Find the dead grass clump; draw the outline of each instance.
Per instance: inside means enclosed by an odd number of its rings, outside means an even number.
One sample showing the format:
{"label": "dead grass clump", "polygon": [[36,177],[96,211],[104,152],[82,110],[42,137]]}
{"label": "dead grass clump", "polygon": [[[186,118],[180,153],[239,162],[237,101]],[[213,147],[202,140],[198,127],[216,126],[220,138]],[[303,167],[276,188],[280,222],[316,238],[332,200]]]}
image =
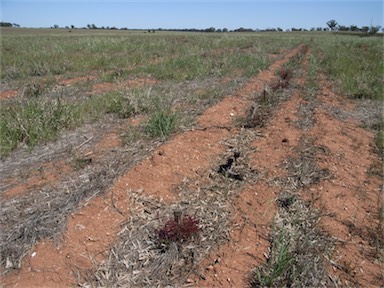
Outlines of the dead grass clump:
{"label": "dead grass clump", "polygon": [[288,88],[291,80],[293,77],[293,73],[289,68],[283,67],[277,73],[278,77],[279,78],[272,82],[271,87],[272,91],[276,91],[276,90]]}
{"label": "dead grass clump", "polygon": [[279,184],[291,190],[309,186],[315,184],[319,183],[321,180],[330,178],[332,176],[328,168],[320,168],[316,162],[317,155],[320,154],[328,153],[328,148],[321,146],[315,146],[312,139],[309,139],[303,136],[300,140],[299,145],[295,149],[296,155],[287,159],[284,164],[288,172],[288,176],[278,179]]}
{"label": "dead grass clump", "polygon": [[250,108],[247,115],[241,124],[245,128],[260,128],[265,126],[270,118],[275,107],[279,104],[286,100],[290,97],[292,93],[289,89],[282,89],[274,91],[270,87],[266,87],[261,94],[256,97],[255,102]]}
{"label": "dead grass clump", "polygon": [[298,108],[298,118],[296,122],[295,120],[296,127],[305,131],[309,131],[314,125],[315,124],[314,113],[319,104],[315,101],[311,101],[307,103],[301,103]]}

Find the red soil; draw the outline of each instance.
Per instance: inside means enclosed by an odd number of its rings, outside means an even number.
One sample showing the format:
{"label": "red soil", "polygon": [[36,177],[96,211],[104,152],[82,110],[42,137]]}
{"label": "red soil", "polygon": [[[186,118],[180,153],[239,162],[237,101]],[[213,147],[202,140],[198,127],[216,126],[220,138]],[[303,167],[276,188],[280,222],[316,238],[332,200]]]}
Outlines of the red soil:
{"label": "red soil", "polygon": [[94,84],[92,90],[92,94],[99,94],[104,93],[118,89],[126,88],[131,87],[129,88],[136,87],[141,87],[154,84],[158,81],[156,79],[148,78],[140,78],[136,79],[128,79],[117,83],[109,82],[105,82]]}
{"label": "red soil", "polygon": [[[327,167],[333,175],[332,179],[324,180],[313,188],[314,197],[317,206],[331,215],[322,218],[321,225],[322,229],[339,240],[333,258],[336,265],[329,267],[330,273],[340,277],[344,285],[359,285],[363,287],[380,287],[383,283],[383,266],[379,265],[377,258],[372,255],[377,254],[374,237],[378,237],[383,241],[383,237],[378,230],[380,224],[379,219],[379,207],[382,196],[382,190],[383,181],[376,175],[369,174],[369,169],[379,161],[377,156],[373,151],[372,143],[374,137],[373,133],[362,128],[352,119],[341,121],[336,119],[320,108],[315,114],[317,124],[310,133],[316,140],[316,144],[326,146],[329,150],[328,154],[317,161],[323,167]],[[323,88],[319,99],[323,106],[327,105],[353,108],[353,105],[332,92],[327,83],[323,82]]]}
{"label": "red soil", "polygon": [[5,91],[0,91],[0,100],[4,100],[15,97],[17,95],[18,91],[16,90],[3,90]]}
{"label": "red soil", "polygon": [[31,171],[29,177],[23,179],[21,178],[7,178],[2,180],[4,184],[8,184],[12,187],[8,189],[2,194],[7,198],[9,198],[24,194],[25,193],[30,191],[37,190],[47,184],[52,184],[65,175],[72,171],[71,166],[63,160],[56,162],[48,162],[44,163],[37,169]]}

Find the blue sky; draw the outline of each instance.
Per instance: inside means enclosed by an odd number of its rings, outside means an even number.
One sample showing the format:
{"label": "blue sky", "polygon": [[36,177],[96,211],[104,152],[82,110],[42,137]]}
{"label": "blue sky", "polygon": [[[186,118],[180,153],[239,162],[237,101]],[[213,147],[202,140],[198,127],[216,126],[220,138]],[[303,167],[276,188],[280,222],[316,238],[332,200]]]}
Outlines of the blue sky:
{"label": "blue sky", "polygon": [[337,1],[325,0],[303,0],[299,1],[283,0],[272,0],[268,1],[254,0],[237,1],[199,0],[154,0],[148,1],[113,0],[109,1],[89,0],[1,0],[1,21],[16,23],[24,27],[50,27],[56,24],[61,27],[73,25],[77,27],[83,27],[89,24],[94,24],[99,27],[103,26],[147,29],[154,28],[195,28],[200,29],[212,27],[234,29],[241,27],[254,29],[277,28],[288,29],[293,27],[297,28],[326,27],[326,22],[331,19],[335,19],[339,24],[347,26],[353,25],[362,26],[378,25],[383,26],[383,0],[341,0]]}

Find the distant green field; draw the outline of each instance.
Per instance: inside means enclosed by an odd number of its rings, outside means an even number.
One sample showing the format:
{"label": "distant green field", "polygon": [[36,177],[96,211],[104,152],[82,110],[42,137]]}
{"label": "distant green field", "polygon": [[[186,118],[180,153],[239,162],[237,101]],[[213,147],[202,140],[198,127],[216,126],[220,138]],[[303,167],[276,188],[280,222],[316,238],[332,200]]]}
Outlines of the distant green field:
{"label": "distant green field", "polygon": [[[348,35],[337,35],[325,32],[279,33],[191,33],[158,31],[149,34],[143,31],[60,29],[34,29],[4,28],[0,31],[2,36],[1,59],[1,76],[2,90],[16,90],[18,95],[3,102],[0,109],[1,154],[6,155],[22,143],[32,147],[41,142],[55,139],[62,129],[70,129],[91,121],[96,121],[107,113],[113,113],[121,117],[128,117],[133,114],[152,113],[159,109],[169,110],[174,103],[182,101],[192,103],[216,101],[236,85],[240,85],[267,67],[284,52],[304,42],[311,48],[313,64],[335,83],[335,87],[348,96],[356,98],[383,99],[383,43],[381,37],[360,37]],[[157,82],[151,88],[121,88],[118,84],[128,79],[152,78]],[[115,83],[115,88],[107,92],[96,92],[91,89],[96,83]],[[80,81],[68,86],[59,85],[60,80],[91,76],[87,81]],[[186,90],[187,83],[192,82],[195,88]]]}

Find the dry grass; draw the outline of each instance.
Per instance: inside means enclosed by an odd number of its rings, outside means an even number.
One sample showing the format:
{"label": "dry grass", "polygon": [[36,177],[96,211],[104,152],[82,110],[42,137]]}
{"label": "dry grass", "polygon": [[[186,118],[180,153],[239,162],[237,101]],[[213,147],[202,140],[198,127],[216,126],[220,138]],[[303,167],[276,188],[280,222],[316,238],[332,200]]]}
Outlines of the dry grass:
{"label": "dry grass", "polygon": [[300,103],[299,107],[298,108],[298,118],[296,122],[296,127],[305,131],[309,131],[315,124],[315,122],[314,113],[319,104],[317,101],[313,100],[312,101],[305,103]]}
{"label": "dry grass", "polygon": [[[88,140],[84,141],[79,135],[85,136],[80,128],[76,133],[71,133],[78,137],[63,137],[62,142],[56,142],[56,146],[50,148],[45,155],[46,149],[39,151],[38,157],[23,157],[19,162],[9,158],[3,167],[35,167],[48,159],[53,160],[51,155],[67,155],[68,159],[74,159],[69,161],[73,166],[74,170],[57,183],[27,192],[22,195],[8,199],[2,198],[0,219],[1,231],[0,245],[1,249],[1,265],[5,274],[11,270],[20,268],[22,259],[34,244],[44,238],[53,239],[59,242],[62,231],[65,227],[68,216],[97,195],[103,193],[113,182],[116,177],[128,169],[143,157],[154,143],[150,142],[128,147],[118,147],[114,150],[104,155],[103,161],[84,165],[77,155],[77,149],[92,147],[97,141],[96,137],[91,136],[93,132],[100,134],[100,130],[87,131]],[[5,173],[8,177],[12,177],[20,168]]]}
{"label": "dry grass", "polygon": [[325,268],[325,264],[333,248],[331,239],[317,228],[317,224],[322,216],[320,212],[301,200],[298,195],[304,188],[317,183],[323,179],[330,177],[329,171],[318,167],[315,160],[318,153],[327,153],[325,147],[317,147],[313,145],[313,140],[308,139],[303,136],[295,150],[295,155],[284,161],[283,167],[287,172],[287,176],[271,179],[272,183],[280,188],[280,195],[277,200],[279,208],[273,226],[273,230],[270,236],[271,240],[271,247],[266,264],[255,269],[251,281],[252,287],[330,287],[331,283]]}
{"label": "dry grass", "polygon": [[288,176],[281,179],[282,183],[283,182],[287,181],[288,185],[292,186],[292,188],[296,189],[309,186],[315,184],[319,183],[321,180],[330,178],[332,176],[327,168],[320,168],[316,162],[316,158],[318,154],[327,154],[328,152],[327,147],[319,146],[314,146],[314,140],[306,137],[302,136],[297,147],[295,147],[296,155],[288,158],[285,162],[285,168],[288,172]]}

